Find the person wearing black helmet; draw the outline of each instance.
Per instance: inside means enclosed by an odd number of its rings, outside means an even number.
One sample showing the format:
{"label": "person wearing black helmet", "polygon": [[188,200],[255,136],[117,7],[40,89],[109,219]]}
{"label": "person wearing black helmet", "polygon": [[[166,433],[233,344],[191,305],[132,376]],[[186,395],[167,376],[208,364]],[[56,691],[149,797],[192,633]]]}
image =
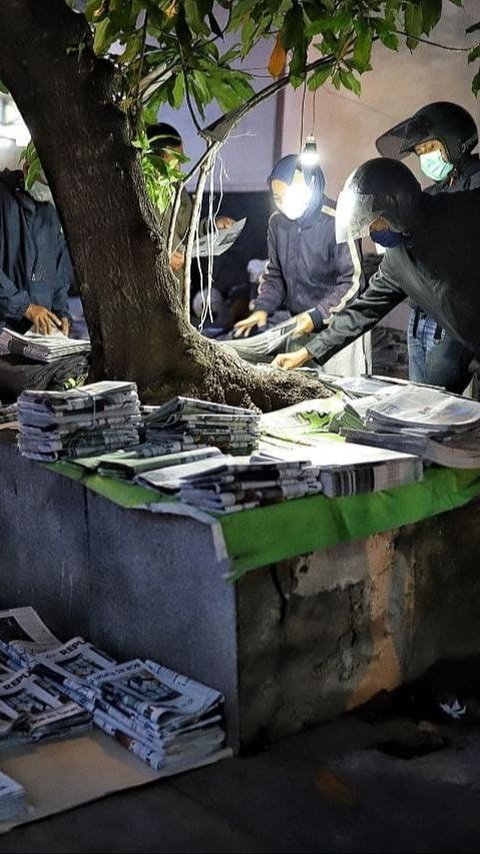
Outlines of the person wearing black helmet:
{"label": "person wearing black helmet", "polygon": [[299,367],[314,357],[321,365],[357,338],[374,327],[384,316],[407,297],[411,298],[444,329],[475,355],[480,353],[480,290],[476,284],[480,265],[480,243],[478,236],[480,217],[480,190],[464,193],[431,195],[424,193],[411,171],[400,161],[384,158],[377,158],[360,165],[348,179],[338,199],[336,215],[336,234],[338,242],[369,236],[376,242],[384,246],[386,250],[378,271],[371,279],[365,292],[334,317],[328,327],[297,352],[277,356],[273,364],[284,369]]}
{"label": "person wearing black helmet", "polygon": [[[389,130],[376,140],[377,151],[386,156],[401,158],[413,152],[419,157],[421,171],[435,183],[426,189],[429,193],[456,192],[480,188],[480,158],[472,152],[478,142],[477,127],[471,115],[461,106],[447,102],[436,102],[424,106],[412,116]],[[412,380],[445,387],[449,391],[461,393],[469,383],[470,378],[469,365],[473,356],[457,339],[453,337],[417,305],[413,304],[408,329],[409,373]]]}

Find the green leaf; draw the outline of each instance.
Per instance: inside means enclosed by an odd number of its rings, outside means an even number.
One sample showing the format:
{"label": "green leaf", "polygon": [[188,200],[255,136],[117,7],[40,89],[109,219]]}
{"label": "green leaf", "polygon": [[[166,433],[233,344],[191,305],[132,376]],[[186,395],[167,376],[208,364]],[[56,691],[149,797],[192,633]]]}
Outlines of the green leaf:
{"label": "green leaf", "polygon": [[143,38],[141,33],[135,33],[126,43],[125,51],[118,57],[118,62],[124,64],[131,62],[141,53],[143,44]]}
{"label": "green leaf", "polygon": [[473,79],[472,84],[472,91],[474,95],[477,95],[480,90],[480,70],[475,76]]}
{"label": "green leaf", "polygon": [[209,34],[209,30],[204,20],[206,12],[203,10],[201,2],[198,0],[184,0],[185,17],[188,25],[193,33],[207,35]]}
{"label": "green leaf", "polygon": [[182,105],[185,97],[184,74],[180,72],[176,77],[172,92],[173,106],[178,110]]}
{"label": "green leaf", "polygon": [[342,85],[353,92],[358,96],[361,94],[361,86],[360,81],[357,80],[352,73],[339,70],[338,75],[339,75],[339,79]]}
{"label": "green leaf", "polygon": [[0,79],[0,92],[4,93],[5,94],[9,94],[9,90],[8,89],[2,81]]}
{"label": "green leaf", "polygon": [[94,37],[94,45],[93,43],[94,52],[98,55],[103,55],[113,43],[115,39],[115,34],[112,30],[111,22],[109,18],[105,18],[103,21],[95,26]]}
{"label": "green leaf", "polygon": [[308,80],[308,89],[312,91],[316,90],[321,87],[332,74],[332,66],[331,65],[321,68],[312,73]]}
{"label": "green leaf", "polygon": [[371,68],[370,61],[372,49],[372,35],[365,20],[361,19],[355,24],[356,34],[354,46],[353,61],[356,68],[361,72],[367,71]]}
{"label": "green leaf", "polygon": [[434,28],[441,18],[442,12],[442,0],[421,0],[422,19],[423,25],[423,31],[428,34]]}
{"label": "green leaf", "polygon": [[304,21],[302,9],[299,5],[294,5],[287,13],[281,31],[281,42],[285,50],[290,50],[295,47],[300,45],[304,39]]}
{"label": "green leaf", "polygon": [[480,58],[480,44],[479,44],[469,52],[468,57],[468,63],[470,63]]}
{"label": "green leaf", "polygon": [[223,39],[223,32],[214,15],[213,12],[208,12],[208,19],[211,31],[218,37]]}
{"label": "green leaf", "polygon": [[418,37],[420,37],[422,33],[423,18],[422,13],[422,9],[420,5],[413,5],[410,3],[405,9],[405,29],[408,35],[406,42],[407,46],[412,50],[415,49],[418,44]]}
{"label": "green leaf", "polygon": [[310,37],[322,33],[330,31],[334,32],[338,32],[352,25],[352,15],[348,12],[344,12],[334,16],[326,15],[315,20],[308,24],[306,28],[306,34]]}

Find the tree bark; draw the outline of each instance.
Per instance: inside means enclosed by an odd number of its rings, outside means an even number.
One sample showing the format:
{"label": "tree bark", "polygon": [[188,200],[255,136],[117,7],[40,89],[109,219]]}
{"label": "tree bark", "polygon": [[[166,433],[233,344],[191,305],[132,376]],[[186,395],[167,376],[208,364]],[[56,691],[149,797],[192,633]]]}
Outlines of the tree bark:
{"label": "tree bark", "polygon": [[90,29],[83,15],[73,12],[63,0],[2,0],[0,7],[0,77],[11,92],[32,135],[59,210],[72,255],[91,338],[94,377],[136,380],[144,401],[160,401],[181,393],[234,403],[255,404],[266,411],[306,397],[326,395],[321,383],[275,371],[268,372],[256,370],[199,335],[183,316],[177,281],[170,272],[165,242],[147,196],[137,153],[131,143],[127,117],[114,104],[115,69],[111,63],[94,56]]}

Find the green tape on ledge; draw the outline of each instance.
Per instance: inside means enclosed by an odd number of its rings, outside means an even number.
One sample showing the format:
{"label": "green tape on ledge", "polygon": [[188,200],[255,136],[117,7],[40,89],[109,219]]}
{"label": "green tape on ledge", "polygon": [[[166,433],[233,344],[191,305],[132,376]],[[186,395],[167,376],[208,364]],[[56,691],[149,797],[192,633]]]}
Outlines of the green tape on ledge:
{"label": "green tape on ledge", "polygon": [[360,539],[428,518],[463,505],[480,495],[480,471],[439,468],[426,469],[424,481],[389,490],[348,497],[331,499],[320,495],[298,499],[236,514],[221,520],[227,551],[233,563],[232,578],[236,580],[249,570],[295,556],[330,547],[338,543]]}
{"label": "green tape on ledge", "polygon": [[84,486],[105,498],[122,507],[132,509],[143,504],[154,503],[160,503],[162,499],[158,492],[118,479],[102,477],[95,474],[85,474],[85,470],[74,464],[65,462],[47,463],[45,467],[54,472],[81,482]]}
{"label": "green tape on ledge", "polygon": [[[216,520],[221,525],[228,555],[232,562],[231,578],[237,580],[250,570],[302,554],[331,547],[337,543],[360,539],[422,520],[461,506],[480,495],[480,470],[465,470],[441,468],[427,468],[424,481],[385,491],[342,498],[327,498],[321,495],[306,497],[221,517],[212,515],[212,523]],[[94,475],[85,475],[81,468],[71,463],[61,462],[46,465],[48,469],[80,482],[88,488],[124,508],[135,508],[142,504],[166,502],[177,503],[173,498],[161,498],[158,492],[120,480]]]}

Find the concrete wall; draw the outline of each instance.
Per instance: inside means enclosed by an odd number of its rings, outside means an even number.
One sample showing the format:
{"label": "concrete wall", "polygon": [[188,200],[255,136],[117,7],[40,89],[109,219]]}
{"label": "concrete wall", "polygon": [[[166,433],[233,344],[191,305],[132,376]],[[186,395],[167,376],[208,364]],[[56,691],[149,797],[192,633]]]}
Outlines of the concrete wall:
{"label": "concrete wall", "polygon": [[188,518],[122,509],[82,487],[18,456],[12,446],[0,445],[2,484],[0,491],[0,608],[32,604],[62,641],[79,633],[121,659],[149,656],[224,691],[229,742],[235,747],[275,739],[334,716],[421,673],[439,658],[480,654],[480,576],[478,572],[480,501],[416,525],[251,571],[236,586],[226,580],[230,562],[219,556],[211,528]]}

